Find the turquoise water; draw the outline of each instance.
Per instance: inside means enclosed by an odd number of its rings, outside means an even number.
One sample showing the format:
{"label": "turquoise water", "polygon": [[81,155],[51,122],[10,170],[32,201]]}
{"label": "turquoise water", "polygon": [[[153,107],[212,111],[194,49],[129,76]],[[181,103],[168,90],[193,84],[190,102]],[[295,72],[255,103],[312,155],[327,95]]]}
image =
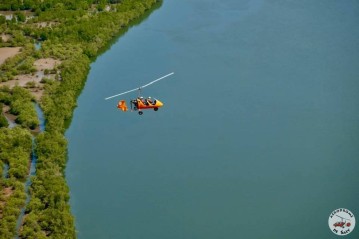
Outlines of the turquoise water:
{"label": "turquoise water", "polygon": [[7,178],[8,177],[9,165],[5,163],[3,165],[2,177],[5,178]]}
{"label": "turquoise water", "polygon": [[[186,239],[249,238],[253,239],[272,238],[338,238],[328,228],[328,217],[335,208],[349,208],[359,219],[359,172],[359,27],[359,5],[357,1],[337,1],[243,0],[207,1],[193,0],[173,1],[167,0],[141,24],[132,28],[92,64],[87,83],[79,99],[71,125],[66,135],[69,141],[69,160],[66,173],[71,192],[71,205],[80,239],[103,238],[157,238]],[[158,112],[146,111],[141,117],[137,113],[121,112],[116,109],[117,99],[105,101],[104,98],[145,84],[172,71],[174,75],[143,90],[144,95],[158,98],[166,104]],[[358,227],[346,238],[359,238]],[[117,100],[137,97],[135,93]]]}
{"label": "turquoise water", "polygon": [[[37,157],[35,151],[36,142],[34,137],[32,137],[32,145],[31,160],[28,175],[25,182],[25,192],[26,196],[25,205],[21,208],[20,213],[20,214],[17,220],[16,227],[17,232],[19,232],[19,228],[20,228],[24,219],[26,208],[27,207],[29,203],[31,198],[29,193],[32,180],[31,182],[32,177],[36,175],[36,171]],[[39,132],[43,132],[45,128],[45,120],[43,112],[39,105],[36,103],[34,106],[37,113],[37,116],[39,120]],[[15,238],[17,239],[19,238],[18,233]]]}

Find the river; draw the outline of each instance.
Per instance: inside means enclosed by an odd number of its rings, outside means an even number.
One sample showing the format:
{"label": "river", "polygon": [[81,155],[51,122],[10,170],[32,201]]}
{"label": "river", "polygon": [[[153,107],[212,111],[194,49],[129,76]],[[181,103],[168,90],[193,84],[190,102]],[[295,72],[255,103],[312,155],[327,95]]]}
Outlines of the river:
{"label": "river", "polygon": [[[131,28],[92,64],[86,85],[79,99],[71,125],[66,134],[69,142],[69,158],[66,175],[71,192],[71,205],[80,239],[104,238],[191,239],[245,238],[250,239],[275,238],[338,238],[328,227],[328,217],[333,210],[342,207],[351,210],[359,219],[359,95],[359,27],[359,5],[357,1],[320,0],[316,1],[265,0],[187,0],[179,1],[165,0],[162,6],[140,24]],[[144,89],[141,94],[161,99],[165,106],[157,111],[145,111],[141,117],[137,113],[123,112],[116,109],[117,100],[137,97],[136,93],[106,101],[104,98],[145,84],[172,71],[174,75]],[[358,228],[345,238],[359,238]]]}

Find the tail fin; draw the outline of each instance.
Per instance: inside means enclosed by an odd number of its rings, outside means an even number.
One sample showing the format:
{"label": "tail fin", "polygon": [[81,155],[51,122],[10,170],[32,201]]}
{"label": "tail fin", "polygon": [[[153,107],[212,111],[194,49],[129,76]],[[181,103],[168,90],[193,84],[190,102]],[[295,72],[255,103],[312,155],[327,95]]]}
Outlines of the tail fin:
{"label": "tail fin", "polygon": [[118,103],[117,108],[125,112],[126,110],[127,112],[128,108],[126,104],[125,100],[120,100]]}

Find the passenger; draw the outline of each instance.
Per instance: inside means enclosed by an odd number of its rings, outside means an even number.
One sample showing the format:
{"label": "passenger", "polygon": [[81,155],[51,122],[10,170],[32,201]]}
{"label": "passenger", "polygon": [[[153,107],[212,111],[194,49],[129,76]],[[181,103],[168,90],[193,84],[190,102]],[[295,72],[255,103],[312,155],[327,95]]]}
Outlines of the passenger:
{"label": "passenger", "polygon": [[145,101],[147,100],[142,97],[139,97],[140,100],[143,104],[148,105],[147,101]]}
{"label": "passenger", "polygon": [[154,105],[154,102],[153,102],[151,97],[148,97],[147,100],[148,104],[153,105]]}

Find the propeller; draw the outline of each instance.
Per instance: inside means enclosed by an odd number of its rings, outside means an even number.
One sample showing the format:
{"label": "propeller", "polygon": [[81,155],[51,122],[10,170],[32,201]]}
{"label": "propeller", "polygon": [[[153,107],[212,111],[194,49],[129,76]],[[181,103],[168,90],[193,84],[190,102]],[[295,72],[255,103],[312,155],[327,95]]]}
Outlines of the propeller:
{"label": "propeller", "polygon": [[150,83],[147,84],[134,89],[123,92],[106,98],[104,99],[106,100],[122,95],[138,90],[142,90],[141,89],[151,85],[152,84],[174,74],[174,72],[173,72],[171,73],[170,73],[155,80],[150,82]]}

